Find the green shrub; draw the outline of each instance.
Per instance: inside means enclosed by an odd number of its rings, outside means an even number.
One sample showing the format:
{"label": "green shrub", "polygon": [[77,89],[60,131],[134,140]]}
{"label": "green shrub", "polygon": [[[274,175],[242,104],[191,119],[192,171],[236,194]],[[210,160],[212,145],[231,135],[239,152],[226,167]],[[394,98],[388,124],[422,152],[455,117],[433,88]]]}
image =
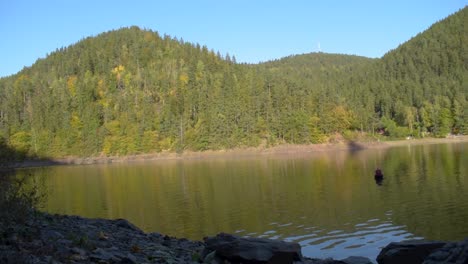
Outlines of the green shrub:
{"label": "green shrub", "polygon": [[4,171],[0,173],[0,227],[5,228],[5,229],[13,224],[20,224],[24,223],[29,219],[30,219],[43,200],[43,196],[39,194],[38,183],[29,174],[18,178],[14,173],[14,171]]}

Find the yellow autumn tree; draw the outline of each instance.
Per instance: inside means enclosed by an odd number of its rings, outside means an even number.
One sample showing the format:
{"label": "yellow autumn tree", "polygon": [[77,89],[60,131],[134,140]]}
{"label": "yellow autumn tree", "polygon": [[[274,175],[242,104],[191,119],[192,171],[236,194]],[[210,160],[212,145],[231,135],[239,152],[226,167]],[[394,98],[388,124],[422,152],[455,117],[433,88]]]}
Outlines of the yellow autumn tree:
{"label": "yellow autumn tree", "polygon": [[76,94],[76,90],[77,76],[73,75],[74,76],[69,76],[67,80],[67,86],[68,90],[72,97],[74,97]]}

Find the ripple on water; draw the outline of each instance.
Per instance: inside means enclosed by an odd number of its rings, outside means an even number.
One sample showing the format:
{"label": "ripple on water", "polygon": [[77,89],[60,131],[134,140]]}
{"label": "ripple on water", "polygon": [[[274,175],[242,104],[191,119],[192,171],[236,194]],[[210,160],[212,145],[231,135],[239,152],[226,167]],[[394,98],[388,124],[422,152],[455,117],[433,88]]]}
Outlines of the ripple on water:
{"label": "ripple on water", "polygon": [[331,231],[326,234],[331,235],[339,234],[345,232],[342,230],[333,230],[335,231]]}
{"label": "ripple on water", "polygon": [[332,249],[334,248],[341,244],[346,242],[346,240],[332,240],[330,244],[329,245],[325,245],[325,246],[320,249],[322,250]]}
{"label": "ripple on water", "polygon": [[302,247],[303,255],[311,257],[322,258],[330,258],[341,259],[353,255],[366,256],[373,260],[381,249],[389,243],[395,241],[399,241],[409,239],[420,239],[407,231],[405,226],[397,225],[393,225],[389,220],[371,219],[351,226],[349,230],[314,230],[308,234],[304,235],[290,237],[292,241],[298,242]]}
{"label": "ripple on water", "polygon": [[268,230],[270,231],[266,231],[265,230],[264,235],[268,235],[273,234],[278,232],[274,230]]}
{"label": "ripple on water", "polygon": [[333,230],[325,229],[315,226],[309,226],[303,223],[286,222],[286,223],[275,222],[269,223],[269,228],[261,233],[252,232],[248,233],[244,230],[237,230],[239,235],[247,237],[259,237],[273,239],[279,239],[299,243],[302,248],[302,252],[304,256],[318,258],[328,258],[341,259],[353,255],[366,256],[373,260],[378,254],[382,248],[391,242],[409,239],[422,239],[410,233],[404,225],[394,225],[391,220],[392,211],[388,211],[386,215],[385,219],[374,219],[363,220],[358,223],[349,223],[346,225],[341,225],[341,228]]}

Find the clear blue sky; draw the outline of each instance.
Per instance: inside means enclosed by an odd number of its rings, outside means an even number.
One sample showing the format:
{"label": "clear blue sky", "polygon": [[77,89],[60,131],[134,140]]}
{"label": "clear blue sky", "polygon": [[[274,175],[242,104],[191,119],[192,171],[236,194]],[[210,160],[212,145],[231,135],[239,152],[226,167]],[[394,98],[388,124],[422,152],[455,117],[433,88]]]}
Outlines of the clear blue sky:
{"label": "clear blue sky", "polygon": [[0,77],[16,73],[25,66],[30,66],[38,59],[59,48],[73,44],[83,38],[96,35],[102,32],[134,25],[177,37],[193,43],[198,43],[223,54],[228,53],[235,56],[238,62],[254,63],[275,59],[294,54],[300,54],[318,51],[318,46],[323,52],[350,54],[372,57],[380,57],[390,50],[426,29],[432,24],[457,11],[467,5],[468,0],[394,0],[390,1],[368,0],[326,0],[318,1],[310,0],[298,1],[246,0],[224,1],[220,0],[164,1],[126,1],[82,0],[78,1],[66,0],[0,0]]}

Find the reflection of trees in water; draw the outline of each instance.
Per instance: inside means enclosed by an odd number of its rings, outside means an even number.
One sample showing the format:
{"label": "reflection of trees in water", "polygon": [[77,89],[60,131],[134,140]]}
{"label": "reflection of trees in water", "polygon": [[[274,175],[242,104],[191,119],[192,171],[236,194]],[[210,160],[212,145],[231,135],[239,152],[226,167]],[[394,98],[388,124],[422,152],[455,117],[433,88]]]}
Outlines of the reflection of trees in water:
{"label": "reflection of trees in water", "polygon": [[388,182],[388,191],[381,194],[386,207],[392,208],[394,215],[393,219],[396,224],[407,225],[409,230],[418,235],[431,239],[460,239],[467,236],[468,202],[468,186],[467,169],[468,159],[466,153],[467,144],[442,144],[436,145],[409,146],[391,149],[385,157],[384,171]]}

